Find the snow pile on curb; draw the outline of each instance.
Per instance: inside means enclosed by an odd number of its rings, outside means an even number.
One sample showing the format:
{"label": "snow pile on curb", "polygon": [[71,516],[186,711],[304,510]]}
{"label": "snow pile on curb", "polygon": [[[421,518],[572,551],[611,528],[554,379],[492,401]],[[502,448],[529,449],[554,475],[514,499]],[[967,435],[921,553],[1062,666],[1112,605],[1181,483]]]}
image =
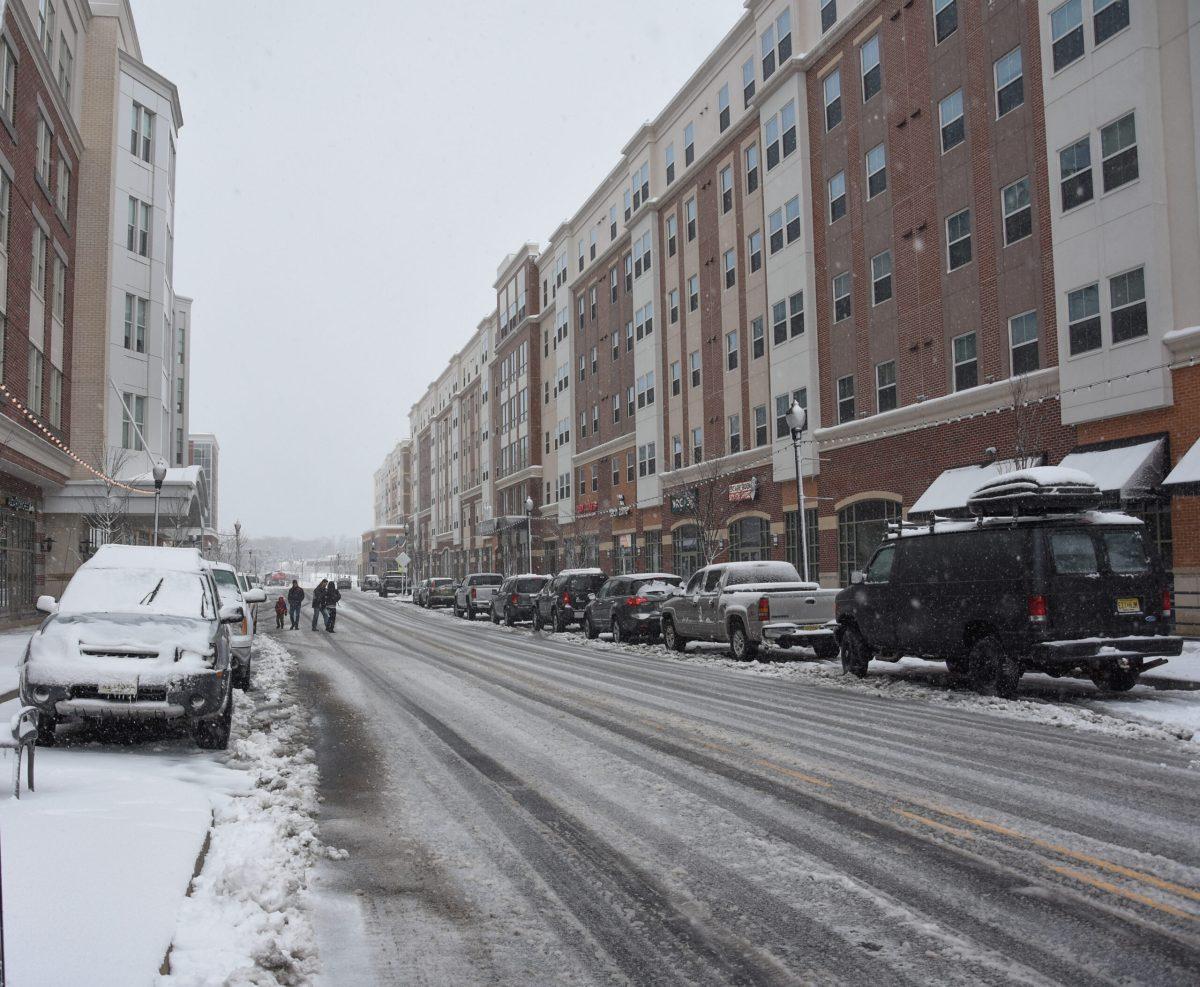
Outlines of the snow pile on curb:
{"label": "snow pile on curb", "polygon": [[308,714],[297,701],[294,657],[274,639],[261,634],[256,641],[253,692],[238,695],[228,766],[248,771],[253,785],[247,793],[223,799],[216,804],[211,840],[202,868],[177,916],[176,933],[169,958],[171,974],[160,978],[159,984],[295,985],[309,982],[319,969],[308,896],[311,866],[325,849],[317,837],[317,770],[314,754],[307,744]]}

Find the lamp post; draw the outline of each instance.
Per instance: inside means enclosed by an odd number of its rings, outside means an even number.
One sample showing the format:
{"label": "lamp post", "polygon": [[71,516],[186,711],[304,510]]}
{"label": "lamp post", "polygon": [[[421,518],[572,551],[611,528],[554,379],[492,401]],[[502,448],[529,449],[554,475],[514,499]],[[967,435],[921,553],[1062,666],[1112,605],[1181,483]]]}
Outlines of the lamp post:
{"label": "lamp post", "polygon": [[792,405],[785,418],[791,431],[794,449],[798,505],[797,520],[801,548],[802,570],[804,581],[809,583],[810,579],[808,563],[803,482],[801,468],[800,445],[807,418],[805,409],[796,400]]}
{"label": "lamp post", "polygon": [[155,489],[154,520],[154,545],[157,546],[159,542],[159,510],[161,491],[167,472],[167,465],[160,459],[153,467],[152,472]]}
{"label": "lamp post", "polygon": [[235,569],[240,570],[241,566],[240,561],[241,546],[240,537],[241,528],[240,521],[235,521],[234,530],[235,528]]}
{"label": "lamp post", "polygon": [[532,572],[532,512],[534,507],[534,503],[531,496],[527,496],[525,504],[527,520],[527,572]]}

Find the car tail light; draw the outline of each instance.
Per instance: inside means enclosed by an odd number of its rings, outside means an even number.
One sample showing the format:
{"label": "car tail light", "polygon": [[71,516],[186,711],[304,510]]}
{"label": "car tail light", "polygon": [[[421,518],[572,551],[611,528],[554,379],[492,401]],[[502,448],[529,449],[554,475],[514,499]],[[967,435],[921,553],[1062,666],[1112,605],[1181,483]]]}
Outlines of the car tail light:
{"label": "car tail light", "polygon": [[631,596],[626,598],[625,603],[627,607],[635,607],[647,604],[650,602],[648,598],[643,596]]}
{"label": "car tail light", "polygon": [[1171,618],[1173,611],[1173,603],[1172,592],[1169,588],[1163,590],[1162,599],[1162,614],[1164,618]]}
{"label": "car tail light", "polygon": [[512,593],[510,597],[510,602],[515,605],[519,602],[519,597],[517,593]]}
{"label": "car tail light", "polygon": [[472,586],[470,595],[472,600],[477,599],[477,588]]}
{"label": "car tail light", "polygon": [[1048,610],[1046,596],[1038,594],[1036,595],[1030,595],[1027,600],[1028,615],[1030,622],[1042,623],[1046,622],[1048,618]]}
{"label": "car tail light", "polygon": [[248,627],[248,618],[244,617],[242,623],[241,628],[241,632],[243,636],[249,634]]}
{"label": "car tail light", "polygon": [[759,622],[765,622],[770,620],[770,603],[768,597],[764,596],[758,600],[757,609]]}
{"label": "car tail light", "polygon": [[572,600],[569,592],[563,591],[561,598],[561,601],[564,606],[571,606]]}

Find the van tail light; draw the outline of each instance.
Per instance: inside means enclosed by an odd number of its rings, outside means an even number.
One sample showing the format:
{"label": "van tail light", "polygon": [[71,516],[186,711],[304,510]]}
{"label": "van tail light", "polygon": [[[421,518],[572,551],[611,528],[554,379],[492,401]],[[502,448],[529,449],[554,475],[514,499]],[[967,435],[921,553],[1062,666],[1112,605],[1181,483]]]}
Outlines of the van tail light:
{"label": "van tail light", "polygon": [[770,603],[768,597],[764,596],[759,598],[757,608],[758,620],[761,622],[766,622],[770,620]]}
{"label": "van tail light", "polygon": [[562,605],[569,607],[572,605],[572,601],[570,593],[566,591],[563,591],[561,598]]}
{"label": "van tail light", "polygon": [[512,593],[510,596],[510,603],[516,605],[519,601],[519,597],[517,593]]}
{"label": "van tail light", "polygon": [[1027,602],[1028,608],[1028,615],[1030,622],[1039,623],[1045,623],[1048,618],[1048,609],[1045,595],[1030,595]]}
{"label": "van tail light", "polygon": [[1168,588],[1163,590],[1162,599],[1162,616],[1168,619],[1172,617],[1173,609],[1173,599],[1171,590]]}
{"label": "van tail light", "polygon": [[626,598],[625,603],[627,607],[636,607],[649,603],[649,599],[644,596],[631,596]]}
{"label": "van tail light", "polygon": [[472,600],[477,599],[477,588],[472,586],[470,595]]}

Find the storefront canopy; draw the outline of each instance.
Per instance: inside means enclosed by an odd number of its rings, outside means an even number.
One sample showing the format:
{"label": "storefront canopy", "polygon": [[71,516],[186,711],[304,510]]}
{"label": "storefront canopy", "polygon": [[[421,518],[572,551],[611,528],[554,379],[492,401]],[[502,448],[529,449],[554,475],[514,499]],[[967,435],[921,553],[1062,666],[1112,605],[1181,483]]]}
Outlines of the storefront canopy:
{"label": "storefront canopy", "polygon": [[1079,450],[1068,454],[1061,462],[1061,466],[1081,471],[1091,476],[1101,491],[1107,494],[1117,494],[1122,501],[1150,496],[1162,482],[1164,470],[1164,439],[1157,438],[1135,444],[1103,449]]}
{"label": "storefront canopy", "polygon": [[1200,494],[1200,439],[1197,439],[1179,461],[1164,480],[1162,485],[1175,493]]}
{"label": "storefront canopy", "polygon": [[980,485],[1005,473],[1016,471],[1016,464],[1011,460],[1003,460],[984,465],[976,465],[946,470],[938,476],[909,510],[909,516],[934,514],[944,516],[967,515],[967,501]]}

